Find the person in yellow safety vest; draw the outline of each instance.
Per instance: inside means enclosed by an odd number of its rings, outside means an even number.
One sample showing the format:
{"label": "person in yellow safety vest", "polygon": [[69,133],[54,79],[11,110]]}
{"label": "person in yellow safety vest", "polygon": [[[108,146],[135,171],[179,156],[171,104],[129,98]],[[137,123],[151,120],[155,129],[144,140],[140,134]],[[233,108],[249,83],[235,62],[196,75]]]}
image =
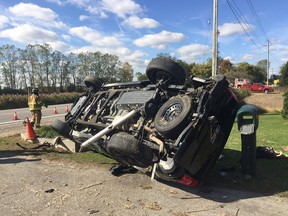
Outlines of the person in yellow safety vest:
{"label": "person in yellow safety vest", "polygon": [[37,88],[33,88],[32,90],[32,94],[28,97],[28,103],[29,109],[32,115],[31,123],[32,127],[36,126],[36,128],[40,128],[40,124],[42,116],[42,111],[41,113],[42,106],[43,104],[41,100],[40,101],[39,90]]}

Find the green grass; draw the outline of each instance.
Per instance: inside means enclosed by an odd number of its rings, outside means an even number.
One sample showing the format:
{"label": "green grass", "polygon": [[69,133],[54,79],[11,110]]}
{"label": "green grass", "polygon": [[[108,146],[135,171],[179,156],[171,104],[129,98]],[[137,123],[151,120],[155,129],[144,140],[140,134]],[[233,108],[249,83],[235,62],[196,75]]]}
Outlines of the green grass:
{"label": "green grass", "polygon": [[57,132],[54,130],[49,126],[42,126],[41,128],[37,129],[36,130],[36,134],[40,137],[54,138],[54,137],[58,136]]}
{"label": "green grass", "polygon": [[[241,137],[237,126],[237,122],[235,122],[229,138],[223,152],[224,157],[216,163],[213,169],[207,177],[206,182],[216,187],[222,187],[255,192],[268,195],[275,194],[288,197],[288,158],[276,159],[257,159],[256,164],[256,175],[250,180],[245,179],[241,172],[241,166],[240,162],[241,152]],[[59,161],[66,163],[91,164],[99,166],[105,164],[111,165],[115,163],[115,161],[99,154],[88,152],[74,154],[52,148],[42,148],[35,150],[30,149],[36,145],[21,141],[19,136],[12,136],[14,137],[0,138],[0,155],[32,155],[46,160]],[[288,121],[283,120],[280,114],[267,114],[259,116],[259,127],[256,132],[257,146],[268,146],[272,147],[276,150],[280,150],[287,154],[288,152],[284,152],[281,148],[281,146],[288,146],[287,136],[288,126]],[[50,127],[43,127],[37,131],[37,134],[44,136],[48,135],[51,137],[56,136]],[[232,166],[236,170],[224,176],[220,175],[219,170],[225,166]],[[29,150],[24,150],[15,144],[17,142],[27,147]]]}
{"label": "green grass", "polygon": [[[244,190],[266,194],[277,194],[281,196],[288,196],[288,158],[260,159],[256,159],[256,175],[250,180],[245,179],[241,172],[241,164],[240,160],[241,156],[241,136],[238,130],[237,122],[235,122],[229,138],[223,152],[223,158],[219,160],[210,174],[207,180],[211,184],[235,189]],[[280,146],[288,146],[287,136],[288,126],[288,122],[282,119],[281,115],[266,114],[266,115],[259,115],[259,126],[256,132],[256,140],[257,146],[268,146],[287,154]],[[235,171],[228,173],[224,176],[220,176],[220,169],[223,167],[231,167],[235,167]]]}

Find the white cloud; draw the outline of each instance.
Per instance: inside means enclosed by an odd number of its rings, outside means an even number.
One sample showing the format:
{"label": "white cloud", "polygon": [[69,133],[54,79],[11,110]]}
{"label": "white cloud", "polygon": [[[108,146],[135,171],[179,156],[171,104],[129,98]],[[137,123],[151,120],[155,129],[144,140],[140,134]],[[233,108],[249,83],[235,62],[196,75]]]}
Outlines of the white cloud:
{"label": "white cloud", "polygon": [[184,46],[183,46],[178,49],[177,52],[178,54],[179,52],[180,57],[183,61],[190,62],[197,62],[199,59],[200,58],[209,53],[210,53],[211,50],[210,49],[207,45],[197,44],[192,44]]}
{"label": "white cloud", "polygon": [[126,17],[128,15],[132,15],[140,13],[143,10],[140,5],[131,0],[121,0],[121,4],[119,0],[102,0],[101,4],[103,9],[103,10],[114,13],[118,16],[122,18]]}
{"label": "white cloud", "polygon": [[5,16],[1,15],[0,16],[0,28],[4,28],[6,25],[7,24],[9,23],[9,18]]}
{"label": "white cloud", "polygon": [[281,61],[286,63],[287,61],[288,63],[288,57],[284,58],[281,58]]}
{"label": "white cloud", "polygon": [[15,41],[28,44],[29,43],[44,43],[48,41],[56,41],[58,38],[56,33],[40,28],[34,26],[29,24],[25,24],[11,29],[7,29],[0,32],[0,37],[4,38],[8,38],[14,41]]}
{"label": "white cloud", "polygon": [[250,24],[242,24],[242,27],[240,24],[234,23],[226,23],[218,27],[220,33],[220,37],[232,36],[237,35],[244,34],[246,30],[246,32],[248,32],[252,31],[254,28],[254,26]]}
{"label": "white cloud", "polygon": [[89,17],[85,15],[80,15],[79,18],[80,21],[83,21],[88,19]]}
{"label": "white cloud", "polygon": [[154,19],[146,18],[140,18],[136,16],[131,16],[126,19],[126,20],[122,22],[122,24],[137,28],[137,29],[148,28],[155,28],[159,26],[160,26],[159,22],[155,21]]}
{"label": "white cloud", "polygon": [[133,51],[125,47],[121,47],[121,46],[115,48],[107,47],[98,47],[94,45],[90,46],[84,46],[80,48],[71,50],[71,52],[75,53],[88,52],[96,52],[98,51],[102,53],[107,53],[118,56],[121,62],[130,62],[128,63],[134,66],[134,67],[143,69],[146,66],[144,60],[141,60],[142,57],[147,57],[148,55],[147,53],[137,50],[133,50]]}
{"label": "white cloud", "polygon": [[283,54],[284,54],[288,55],[288,45],[276,44],[275,45],[273,44],[270,48],[271,51],[280,52]]}
{"label": "white cloud", "polygon": [[90,0],[47,0],[47,1],[58,4],[58,5],[63,6],[67,4],[74,5],[78,7],[83,8],[89,12],[90,13],[95,15],[99,15],[100,18],[106,18],[108,17],[107,13],[112,13],[117,15],[118,17],[125,18],[126,16],[138,14],[142,12],[143,10],[141,6],[134,1],[132,0],[100,0],[96,1]]}
{"label": "white cloud", "polygon": [[108,18],[108,16],[105,12],[105,11],[102,10],[99,6],[95,6],[89,5],[86,9],[90,14],[97,15],[101,18]]}
{"label": "white cloud", "polygon": [[8,17],[10,18],[10,25],[17,26],[22,24],[25,23],[36,26],[45,28],[49,27],[63,29],[67,27],[66,24],[61,21],[58,21],[58,16],[55,12],[48,8],[44,8],[34,4],[28,3],[20,3],[12,7],[7,8],[11,12],[12,16]]}
{"label": "white cloud", "polygon": [[137,39],[133,42],[136,46],[142,47],[149,46],[158,49],[163,49],[167,48],[169,43],[176,43],[181,42],[186,39],[185,38],[184,34],[180,33],[164,31],[159,32],[161,33],[155,34],[149,34],[144,36],[144,37]]}
{"label": "white cloud", "polygon": [[107,46],[112,47],[119,46],[122,44],[118,38],[114,36],[107,36],[103,35],[97,31],[91,28],[84,26],[80,26],[82,27],[75,27],[70,29],[69,32],[71,35],[76,36],[98,47],[103,47]]}
{"label": "white cloud", "polygon": [[53,20],[57,18],[58,16],[57,14],[50,9],[48,8],[38,7],[40,6],[30,3],[20,3],[12,7],[9,7],[9,11],[13,14],[18,17],[31,17],[36,19],[47,20]]}
{"label": "white cloud", "polygon": [[[70,4],[78,6],[78,7],[82,7],[86,6],[92,2],[95,2],[95,0],[61,0],[63,6],[65,4]],[[58,0],[57,0],[55,1],[60,1]]]}
{"label": "white cloud", "polygon": [[70,49],[71,51],[73,47],[70,45],[66,43],[59,41],[52,41],[50,42],[45,42],[48,44],[52,47],[52,49],[62,52],[66,52],[66,53],[70,51]]}
{"label": "white cloud", "polygon": [[62,0],[46,0],[49,2],[55,3],[59,5],[60,6],[64,5],[66,3]]}
{"label": "white cloud", "polygon": [[70,41],[71,40],[71,36],[66,34],[62,34],[61,37],[66,41]]}
{"label": "white cloud", "polygon": [[119,47],[119,48],[113,51],[113,50],[109,53],[112,53],[118,56],[122,62],[128,62],[135,67],[140,67],[138,68],[144,67],[144,61],[140,58],[148,56],[148,54],[144,52],[137,50],[133,50],[133,51],[125,47]]}
{"label": "white cloud", "polygon": [[233,61],[233,57],[231,56],[227,56],[222,59],[227,60],[231,61],[229,62]]}
{"label": "white cloud", "polygon": [[252,54],[245,54],[242,56],[242,60],[247,61],[253,60],[257,59],[257,56]]}

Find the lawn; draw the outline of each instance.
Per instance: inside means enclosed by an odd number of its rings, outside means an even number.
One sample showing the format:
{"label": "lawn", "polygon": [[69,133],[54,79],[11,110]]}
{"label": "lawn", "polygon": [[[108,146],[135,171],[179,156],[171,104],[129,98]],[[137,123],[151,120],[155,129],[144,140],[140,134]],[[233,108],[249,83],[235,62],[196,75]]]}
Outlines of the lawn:
{"label": "lawn", "polygon": [[[241,155],[241,137],[237,126],[237,122],[235,122],[223,153],[223,157],[217,162],[212,170],[207,177],[206,183],[215,187],[222,187],[249,191],[258,192],[262,194],[276,194],[280,196],[288,196],[288,158],[264,159],[257,159],[256,164],[256,174],[252,179],[248,180],[241,174],[241,165],[240,161]],[[89,152],[85,153],[78,153],[74,154],[63,151],[56,150],[52,148],[43,148],[35,150],[24,150],[14,144],[18,142],[25,145],[29,148],[34,146],[30,143],[23,143],[18,136],[14,136],[0,139],[0,153],[13,155],[34,155],[42,158],[46,160],[50,160],[66,162],[81,163],[87,163],[99,165],[102,164],[107,164],[110,166],[116,162],[101,155]],[[259,116],[259,127],[256,133],[257,146],[268,146],[272,147],[276,150],[280,150],[284,153],[288,154],[288,152],[284,152],[281,147],[284,146],[288,146],[288,143],[286,135],[288,130],[288,121],[283,120],[280,114],[266,114]],[[36,133],[41,136],[48,134],[53,137],[55,135],[50,127],[43,127]],[[220,171],[222,167],[231,168],[231,172],[226,172],[224,176]]]}

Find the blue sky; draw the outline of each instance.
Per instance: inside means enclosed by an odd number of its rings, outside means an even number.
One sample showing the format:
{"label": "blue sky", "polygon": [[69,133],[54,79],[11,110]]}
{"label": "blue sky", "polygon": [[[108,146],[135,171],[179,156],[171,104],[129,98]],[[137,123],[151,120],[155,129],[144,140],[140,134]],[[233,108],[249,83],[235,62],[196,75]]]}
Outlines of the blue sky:
{"label": "blue sky", "polygon": [[[133,67],[135,72],[145,72],[146,64],[159,53],[167,53],[189,63],[202,63],[211,57],[212,41],[213,0],[145,0],[32,0],[28,1],[0,0],[0,46],[7,44],[12,44],[23,49],[28,44],[41,43],[48,43],[54,49],[66,54],[72,52],[77,53],[87,51],[91,52],[98,51],[117,55],[122,62],[129,62]],[[219,0],[218,4],[219,52],[220,57],[230,59],[234,64],[245,61],[254,64],[260,60],[268,58],[267,38],[270,42],[270,73],[277,74],[281,65],[288,61],[288,35],[287,16],[288,0],[265,1],[261,0]]]}

